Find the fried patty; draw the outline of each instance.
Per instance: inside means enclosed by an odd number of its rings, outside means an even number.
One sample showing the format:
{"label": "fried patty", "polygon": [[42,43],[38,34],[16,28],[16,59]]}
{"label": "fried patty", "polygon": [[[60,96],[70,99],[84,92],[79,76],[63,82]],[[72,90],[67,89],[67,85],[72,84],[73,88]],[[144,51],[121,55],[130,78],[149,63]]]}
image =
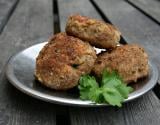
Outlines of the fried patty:
{"label": "fried patty", "polygon": [[87,41],[92,45],[99,48],[115,48],[117,44],[118,44],[120,40],[120,36],[121,34],[113,25],[106,23],[105,22],[94,19],[89,18],[84,16],[76,15],[74,15],[69,17],[66,26],[66,30],[67,34],[77,37],[85,41]]}
{"label": "fried patty", "polygon": [[137,79],[147,76],[149,72],[148,57],[144,50],[144,49],[139,46],[134,44],[129,44],[131,45],[126,45],[117,47],[116,49],[110,52],[106,52],[99,55],[95,63],[95,65],[93,69],[93,73],[100,77],[103,70],[106,69],[110,71],[117,71],[124,80],[126,83],[135,82],[137,81]]}
{"label": "fried patty", "polygon": [[97,56],[95,50],[87,43],[77,38],[70,36],[66,35],[66,33],[60,33],[56,35],[44,46],[44,47],[40,52],[37,58],[36,59],[36,66],[35,75],[38,80],[44,85],[50,88],[52,88],[58,90],[64,90],[72,88],[78,84],[78,81],[81,75],[90,73],[90,72],[93,67]]}

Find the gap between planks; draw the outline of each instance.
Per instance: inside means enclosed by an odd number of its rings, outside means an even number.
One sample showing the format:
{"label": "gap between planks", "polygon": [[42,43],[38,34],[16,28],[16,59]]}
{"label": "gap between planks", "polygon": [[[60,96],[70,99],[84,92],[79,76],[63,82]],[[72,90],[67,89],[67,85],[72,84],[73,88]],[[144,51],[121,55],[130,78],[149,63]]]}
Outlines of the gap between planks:
{"label": "gap between planks", "polygon": [[2,19],[0,27],[0,35],[2,33],[4,28],[7,24],[11,16],[16,8],[18,3],[19,3],[19,0],[16,0],[8,11],[4,18]]}
{"label": "gap between planks", "polygon": [[[143,10],[143,9],[139,7],[131,1],[129,0],[124,0],[127,2],[135,8],[141,12],[153,21],[159,25],[160,25],[160,22],[155,18],[151,15]],[[135,0],[135,2],[136,2],[136,1]]]}
{"label": "gap between planks", "polygon": [[[69,125],[71,124],[70,121],[69,111],[67,106],[62,106],[58,108],[57,107],[56,114],[56,125]],[[53,2],[53,14],[54,18],[53,22],[54,26],[54,34],[58,33],[62,30],[60,30],[60,25],[59,21],[60,23],[59,16],[58,4],[57,0],[53,0],[52,4]]]}

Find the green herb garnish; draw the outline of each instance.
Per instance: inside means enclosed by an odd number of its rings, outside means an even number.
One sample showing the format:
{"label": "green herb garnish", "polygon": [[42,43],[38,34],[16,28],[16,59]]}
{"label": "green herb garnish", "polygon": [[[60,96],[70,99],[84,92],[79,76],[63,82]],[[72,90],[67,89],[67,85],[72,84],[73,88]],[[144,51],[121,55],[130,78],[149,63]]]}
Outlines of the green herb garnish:
{"label": "green herb garnish", "polygon": [[112,72],[111,73],[106,70],[104,70],[102,74],[102,77],[101,82],[99,85],[96,81],[95,77],[87,75],[82,75],[79,81],[79,85],[78,87],[80,91],[80,99],[85,100],[90,100],[96,103],[107,103],[113,106],[116,106],[121,107],[124,100],[124,99],[128,98],[129,92],[130,94],[133,90],[133,88],[128,86],[124,83],[122,79],[117,72],[114,71]]}

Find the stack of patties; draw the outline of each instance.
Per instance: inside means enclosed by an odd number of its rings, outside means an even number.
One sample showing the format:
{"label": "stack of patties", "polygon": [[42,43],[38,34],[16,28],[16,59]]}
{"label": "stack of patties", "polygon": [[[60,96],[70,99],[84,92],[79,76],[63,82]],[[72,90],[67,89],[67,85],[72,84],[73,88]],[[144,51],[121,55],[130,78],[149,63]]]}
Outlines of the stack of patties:
{"label": "stack of patties", "polygon": [[[66,90],[74,87],[78,85],[78,82],[82,74],[88,74],[92,71],[97,77],[101,77],[101,72],[105,69],[109,71],[117,71],[122,78],[123,78],[126,83],[135,82],[140,78],[147,76],[149,71],[148,61],[148,57],[143,48],[136,45],[131,44],[118,46],[119,45],[120,37],[121,33],[112,25],[101,21],[78,15],[74,15],[69,17],[66,26],[66,33],[59,33],[53,36],[40,52],[36,60],[36,66],[35,75],[38,80],[44,85],[51,88],[58,90]],[[93,47],[101,48],[106,49],[106,51],[97,55]]]}

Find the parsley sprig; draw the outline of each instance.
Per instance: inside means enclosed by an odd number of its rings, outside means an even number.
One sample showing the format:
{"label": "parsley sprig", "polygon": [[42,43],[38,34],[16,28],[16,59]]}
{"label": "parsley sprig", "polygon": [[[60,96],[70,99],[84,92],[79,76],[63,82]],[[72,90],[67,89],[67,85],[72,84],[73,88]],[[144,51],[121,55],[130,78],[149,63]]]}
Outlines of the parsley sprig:
{"label": "parsley sprig", "polygon": [[122,79],[117,72],[114,71],[112,72],[111,73],[106,70],[104,70],[102,74],[102,77],[101,82],[102,83],[98,84],[94,76],[85,75],[81,76],[80,80],[79,81],[79,85],[78,87],[80,91],[80,99],[85,100],[90,100],[96,103],[105,103],[109,104],[113,106],[117,106],[120,107],[122,106],[122,102],[127,98],[128,98],[129,92],[130,94],[133,90],[133,88],[128,86],[124,83]]}

